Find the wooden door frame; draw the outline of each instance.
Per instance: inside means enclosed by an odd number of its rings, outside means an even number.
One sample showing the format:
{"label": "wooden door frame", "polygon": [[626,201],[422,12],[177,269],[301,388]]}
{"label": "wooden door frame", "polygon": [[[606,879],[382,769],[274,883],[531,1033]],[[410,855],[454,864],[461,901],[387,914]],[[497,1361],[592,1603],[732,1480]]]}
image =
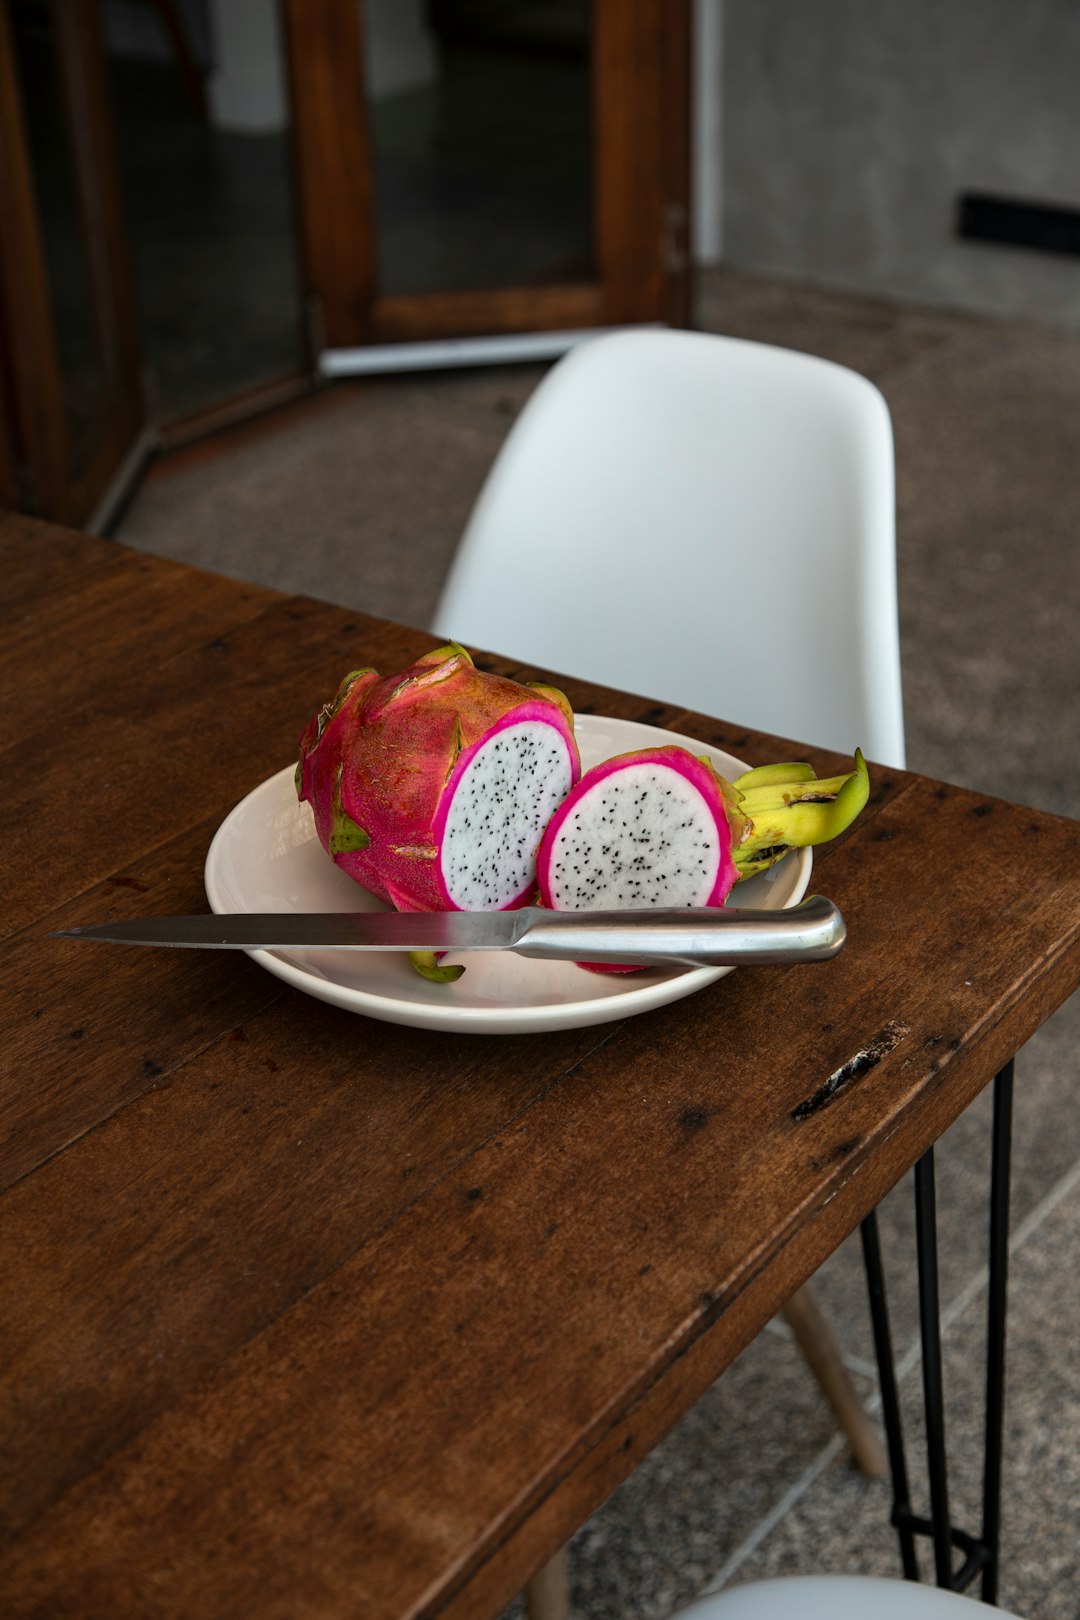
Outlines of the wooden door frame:
{"label": "wooden door frame", "polygon": [[32,177],[10,16],[6,0],[0,0],[0,351],[10,392],[8,452],[13,465],[23,464],[32,487],[32,500],[42,513],[67,521],[66,472],[68,457],[67,428],[59,387],[59,362],[49,296],[49,284]]}
{"label": "wooden door frame", "polygon": [[8,396],[9,386],[6,374],[5,356],[0,349],[0,509],[17,510],[21,503],[12,416]]}
{"label": "wooden door frame", "polygon": [[67,0],[53,8],[58,65],[71,131],[82,232],[87,251],[91,296],[105,398],[98,412],[94,445],[83,453],[72,441],[64,403],[63,381],[35,185],[27,137],[7,0],[0,0],[0,213],[5,239],[0,250],[0,356],[9,390],[9,459],[25,469],[27,503],[41,516],[77,525],[88,518],[136,443],[145,420],[138,327],[120,192],[99,13],[95,0]]}
{"label": "wooden door frame", "polygon": [[691,0],[592,0],[594,235],[595,279],[551,285],[409,295],[384,294],[378,287],[372,141],[366,102],[359,0],[282,0],[292,97],[296,189],[305,287],[318,312],[319,345],[328,350],[423,339],[580,328],[649,321],[686,324],[689,306],[690,110]]}

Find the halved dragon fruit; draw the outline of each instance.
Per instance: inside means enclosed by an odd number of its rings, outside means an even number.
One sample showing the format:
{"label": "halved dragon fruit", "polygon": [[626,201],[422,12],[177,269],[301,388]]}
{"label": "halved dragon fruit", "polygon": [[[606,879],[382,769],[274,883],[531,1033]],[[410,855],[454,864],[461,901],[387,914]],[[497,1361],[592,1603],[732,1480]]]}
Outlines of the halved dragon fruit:
{"label": "halved dragon fruit", "polygon": [[[853,773],[822,781],[804,764],[769,765],[747,772],[731,784],[706,759],[674,745],[614,756],[586,773],[551,818],[541,843],[537,868],[542,904],[559,910],[723,906],[735,883],[780,859],[790,848],[822,843],[840,833],[862,809],[868,795],[868,774],[859,750]],[[581,964],[599,971],[635,971],[627,966]]]}
{"label": "halved dragon fruit", "polygon": [[[731,850],[736,838],[734,800],[709,762],[673,745],[617,755],[588,771],[554,814],[541,841],[537,867],[542,904],[559,910],[596,910],[654,906],[722,906],[738,876]],[[582,964],[603,971],[634,971],[618,964]]]}
{"label": "halved dragon fruit", "polygon": [[535,857],[544,826],[581,774],[570,704],[554,688],[519,683],[477,670],[465,649],[452,644],[432,651],[403,673],[385,678],[370,668],[348,674],[331,702],[314,716],[299,737],[298,797],[311,803],[318,837],[337,865],[372,893],[402,911],[511,909],[526,904],[536,892]]}

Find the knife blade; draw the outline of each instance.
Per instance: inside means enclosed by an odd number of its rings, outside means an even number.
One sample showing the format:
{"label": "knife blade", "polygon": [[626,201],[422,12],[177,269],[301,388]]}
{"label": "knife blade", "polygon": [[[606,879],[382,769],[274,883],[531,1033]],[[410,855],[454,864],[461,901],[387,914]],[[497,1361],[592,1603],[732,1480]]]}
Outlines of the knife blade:
{"label": "knife blade", "polygon": [[841,950],[847,929],[834,902],[816,895],[786,910],[699,908],[562,912],[533,907],[497,912],[375,913],[249,913],[139,918],[56,930],[53,937],[142,945],[239,950],[325,948],[359,951],[473,951],[510,950],[528,958],[667,966],[728,966],[828,959]]}

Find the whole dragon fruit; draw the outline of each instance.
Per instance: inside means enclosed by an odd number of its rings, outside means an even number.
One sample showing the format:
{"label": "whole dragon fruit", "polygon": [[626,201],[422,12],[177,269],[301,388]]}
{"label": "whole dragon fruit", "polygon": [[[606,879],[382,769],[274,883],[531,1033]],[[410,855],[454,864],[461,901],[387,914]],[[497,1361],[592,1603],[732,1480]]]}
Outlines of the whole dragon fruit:
{"label": "whole dragon fruit", "polygon": [[[313,716],[299,737],[298,797],[311,803],[318,837],[337,865],[372,893],[402,911],[511,909],[525,904],[536,895],[535,856],[546,823],[581,774],[570,706],[554,688],[524,684],[479,671],[464,648],[452,643],[432,651],[402,673],[384,678],[368,667],[347,674],[332,701]],[[457,976],[454,968],[435,976]]]}
{"label": "whole dragon fruit", "polygon": [[[731,784],[707,760],[675,745],[616,755],[585,773],[548,822],[536,866],[543,905],[559,910],[722,906],[736,883],[780,859],[791,848],[823,843],[845,829],[865,805],[870,784],[861,752],[856,751],[854,771],[842,777],[820,780],[807,764],[776,764],[748,771]],[[615,964],[581,964],[602,971],[634,971]]]}

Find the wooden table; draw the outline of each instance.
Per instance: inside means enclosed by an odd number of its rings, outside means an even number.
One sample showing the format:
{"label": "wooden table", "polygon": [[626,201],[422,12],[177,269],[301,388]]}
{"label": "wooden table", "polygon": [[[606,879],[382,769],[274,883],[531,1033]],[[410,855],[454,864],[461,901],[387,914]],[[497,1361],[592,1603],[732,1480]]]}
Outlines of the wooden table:
{"label": "wooden table", "polygon": [[[913,775],[874,770],[872,803],[846,840],[819,853],[814,884],[843,907],[850,943],[833,963],[737,972],[694,996],[623,1023],[533,1036],[445,1036],[363,1019],[287,988],[246,958],[73,945],[48,930],[111,916],[205,910],[201,865],[214,829],[239,797],[292,759],[298,727],[357,662],[402,668],[431,642],[422,634],[10,517],[0,521],[5,813],[3,872],[2,1376],[0,1613],[94,1620],[495,1614],[631,1469],[1072,990],[1080,977],[1080,827]],[[575,707],[676,727],[756,762],[790,755],[790,743],[566,679]],[[810,751],[823,773],[843,762]]]}

